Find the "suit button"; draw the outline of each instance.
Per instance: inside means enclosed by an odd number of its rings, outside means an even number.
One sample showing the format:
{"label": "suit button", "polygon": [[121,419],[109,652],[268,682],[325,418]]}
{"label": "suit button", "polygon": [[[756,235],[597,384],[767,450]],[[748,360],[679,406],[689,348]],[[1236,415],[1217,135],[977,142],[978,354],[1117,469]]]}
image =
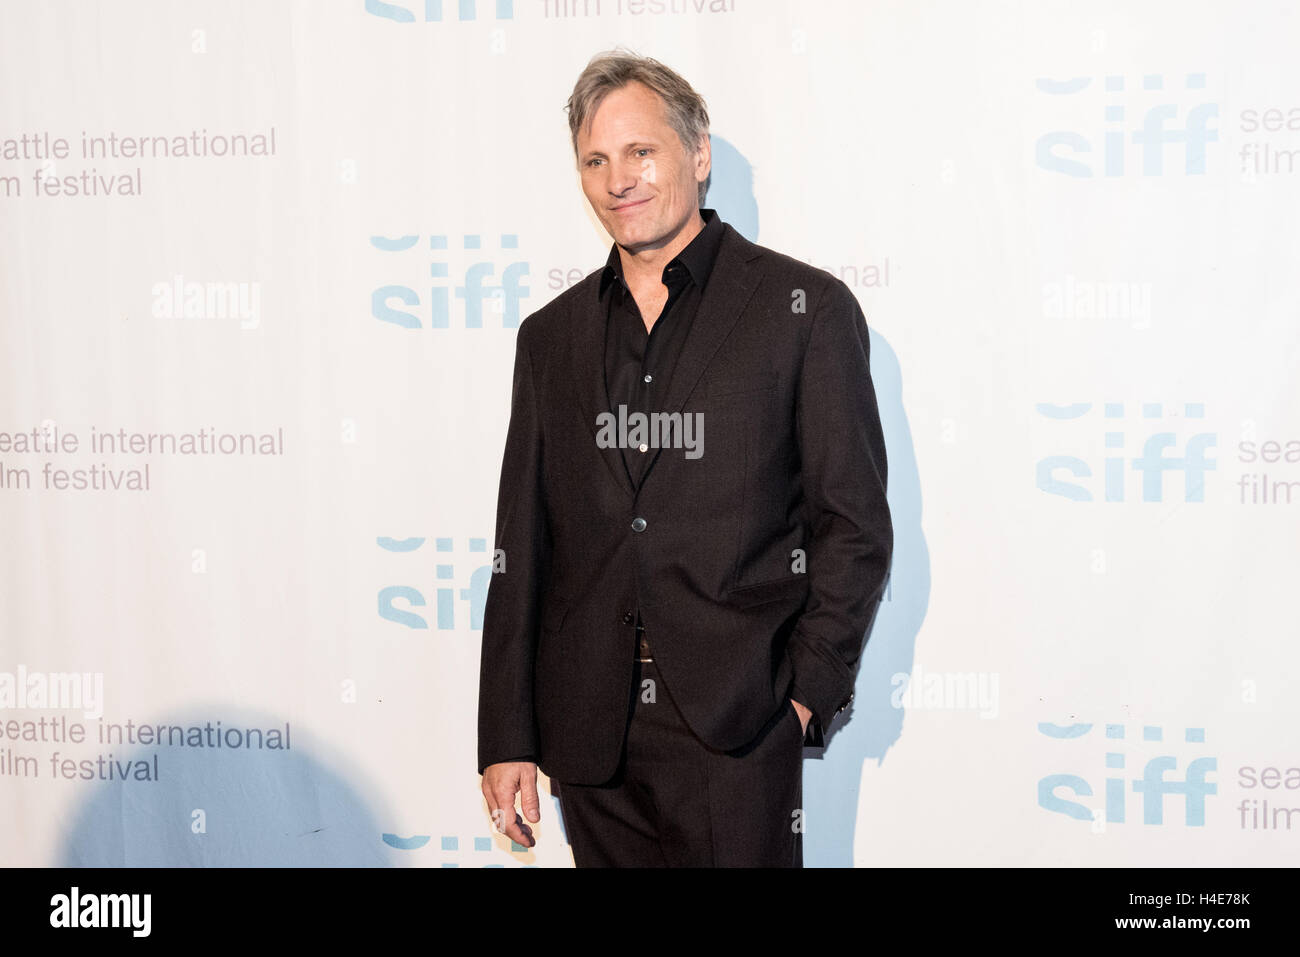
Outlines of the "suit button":
{"label": "suit button", "polygon": [[641,517],[636,517],[631,524],[631,528],[636,532],[640,532],[645,530],[647,526],[647,523],[645,519]]}
{"label": "suit button", "polygon": [[635,615],[631,612],[626,612],[622,617],[622,623],[628,625],[632,624],[635,620]]}

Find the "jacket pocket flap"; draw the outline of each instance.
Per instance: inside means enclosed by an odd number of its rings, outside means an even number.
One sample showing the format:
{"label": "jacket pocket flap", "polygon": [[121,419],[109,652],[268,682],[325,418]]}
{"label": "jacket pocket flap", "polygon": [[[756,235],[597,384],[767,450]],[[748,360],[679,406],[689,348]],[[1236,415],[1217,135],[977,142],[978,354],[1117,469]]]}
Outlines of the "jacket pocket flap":
{"label": "jacket pocket flap", "polygon": [[728,601],[738,607],[744,608],[773,601],[806,595],[809,586],[807,573],[794,576],[761,583],[732,590],[728,595]]}

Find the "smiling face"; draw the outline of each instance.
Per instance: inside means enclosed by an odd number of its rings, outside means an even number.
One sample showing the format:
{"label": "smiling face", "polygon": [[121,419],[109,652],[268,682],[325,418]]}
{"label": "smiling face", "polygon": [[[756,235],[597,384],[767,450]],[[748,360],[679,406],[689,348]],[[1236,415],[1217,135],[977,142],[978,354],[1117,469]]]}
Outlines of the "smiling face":
{"label": "smiling face", "polygon": [[641,83],[634,82],[606,94],[586,127],[577,136],[579,166],[584,193],[606,230],[618,244],[632,252],[668,246],[698,214],[699,202],[698,185],[708,177],[711,158],[708,137],[704,137],[698,151],[688,152],[666,117],[663,103],[657,94]]}

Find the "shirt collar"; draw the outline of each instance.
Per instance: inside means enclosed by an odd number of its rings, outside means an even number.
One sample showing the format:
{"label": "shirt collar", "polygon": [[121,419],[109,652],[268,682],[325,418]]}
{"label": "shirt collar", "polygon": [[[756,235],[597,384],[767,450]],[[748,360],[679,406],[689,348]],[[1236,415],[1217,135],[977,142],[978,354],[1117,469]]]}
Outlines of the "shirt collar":
{"label": "shirt collar", "polygon": [[[700,213],[705,225],[684,249],[666,265],[662,279],[667,284],[669,269],[676,265],[683,266],[697,286],[703,288],[715,262],[723,231],[723,224],[713,208],[701,208]],[[599,287],[599,296],[603,297],[607,288],[616,280],[623,281],[621,258],[618,244],[614,242],[602,274]]]}

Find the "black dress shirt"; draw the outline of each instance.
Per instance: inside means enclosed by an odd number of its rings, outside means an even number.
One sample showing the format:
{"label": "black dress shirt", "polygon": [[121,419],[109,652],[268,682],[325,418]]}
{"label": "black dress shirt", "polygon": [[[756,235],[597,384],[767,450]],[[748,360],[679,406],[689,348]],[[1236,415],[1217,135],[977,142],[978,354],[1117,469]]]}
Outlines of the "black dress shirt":
{"label": "black dress shirt", "polygon": [[[670,292],[664,306],[648,334],[641,311],[624,279],[618,244],[613,245],[600,281],[600,301],[606,306],[605,381],[610,411],[618,416],[618,405],[625,405],[628,413],[671,412],[660,405],[666,398],[669,381],[692,323],[721,242],[724,226],[713,209],[700,209],[705,226],[676,257],[663,268],[662,281]],[[622,448],[622,456],[634,488],[639,488],[652,450],[644,444],[639,448]]]}

